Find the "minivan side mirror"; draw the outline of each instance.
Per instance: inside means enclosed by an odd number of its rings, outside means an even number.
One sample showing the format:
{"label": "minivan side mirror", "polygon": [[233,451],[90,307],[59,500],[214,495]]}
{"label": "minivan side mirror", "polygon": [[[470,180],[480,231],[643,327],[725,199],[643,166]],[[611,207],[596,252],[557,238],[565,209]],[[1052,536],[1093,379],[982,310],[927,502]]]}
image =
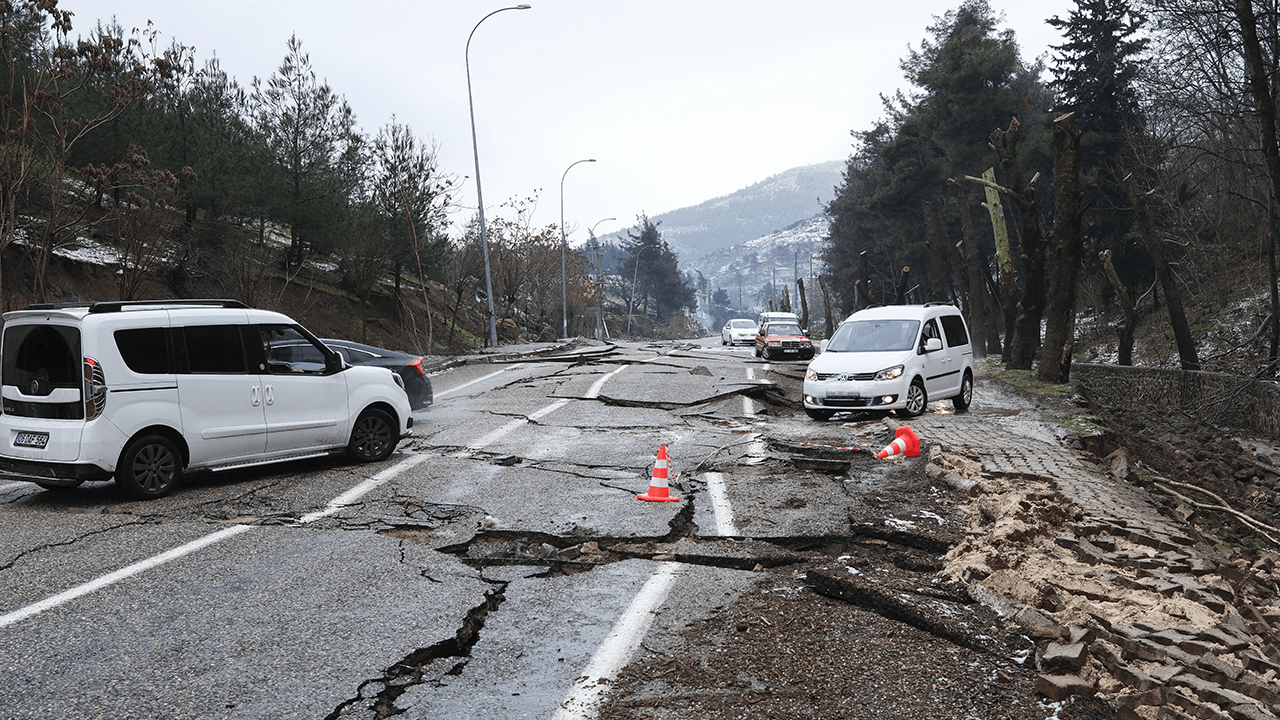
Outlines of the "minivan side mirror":
{"label": "minivan side mirror", "polygon": [[926,353],[938,351],[942,349],[942,343],[941,339],[934,337],[930,337],[925,340],[924,345],[924,352]]}

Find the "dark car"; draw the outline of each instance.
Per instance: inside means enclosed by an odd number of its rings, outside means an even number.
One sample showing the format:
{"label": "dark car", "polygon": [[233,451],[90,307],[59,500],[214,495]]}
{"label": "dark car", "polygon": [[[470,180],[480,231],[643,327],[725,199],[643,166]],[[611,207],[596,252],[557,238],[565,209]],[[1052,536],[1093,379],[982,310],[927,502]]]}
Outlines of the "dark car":
{"label": "dark car", "polygon": [[430,380],[422,366],[423,357],[362,344],[350,341],[334,339],[321,339],[324,343],[339,353],[349,364],[385,367],[399,374],[404,381],[411,406],[414,410],[426,408],[433,403],[433,390]]}
{"label": "dark car", "polygon": [[[402,377],[411,408],[418,411],[433,404],[433,392],[431,383],[422,365],[423,357],[340,339],[321,339],[323,343],[336,352],[350,365],[364,365],[388,368]],[[295,364],[313,362],[323,365],[323,358],[309,355],[319,355],[318,351],[305,347],[295,347],[291,344],[272,345],[270,352],[272,360]]]}

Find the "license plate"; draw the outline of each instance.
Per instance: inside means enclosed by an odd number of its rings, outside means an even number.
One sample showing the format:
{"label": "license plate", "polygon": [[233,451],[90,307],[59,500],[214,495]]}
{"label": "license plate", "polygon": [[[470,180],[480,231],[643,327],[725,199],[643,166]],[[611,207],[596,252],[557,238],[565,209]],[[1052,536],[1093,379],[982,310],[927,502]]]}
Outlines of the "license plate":
{"label": "license plate", "polygon": [[798,349],[784,349],[784,353],[798,353]]}
{"label": "license plate", "polygon": [[21,446],[38,448],[42,448],[46,447],[49,439],[49,433],[23,432],[19,432],[14,441],[14,446]]}
{"label": "license plate", "polygon": [[854,399],[858,399],[860,396],[858,392],[854,391],[828,391],[827,396],[831,398]]}

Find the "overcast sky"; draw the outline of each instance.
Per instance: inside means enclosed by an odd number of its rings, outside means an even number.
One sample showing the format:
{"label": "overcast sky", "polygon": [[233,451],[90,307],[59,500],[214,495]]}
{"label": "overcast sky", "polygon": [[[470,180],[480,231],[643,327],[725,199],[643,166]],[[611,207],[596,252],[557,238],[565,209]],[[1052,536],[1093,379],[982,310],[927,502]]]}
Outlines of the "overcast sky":
{"label": "overcast sky", "polygon": [[[794,167],[848,158],[854,144],[850,131],[867,129],[883,114],[879,96],[906,89],[899,64],[910,48],[919,48],[935,18],[960,5],[959,0],[902,0],[893,3],[856,0],[530,0],[531,9],[500,12],[480,24],[469,49],[485,215],[508,214],[500,204],[540,192],[535,225],[559,224],[562,204],[571,245],[585,241],[593,225],[598,236],[634,225],[637,214],[655,215],[722,196]],[[60,6],[75,13],[75,33],[114,17],[126,30],[153,22],[166,47],[171,39],[195,47],[199,63],[216,55],[225,70],[247,88],[254,77],[269,78],[284,57],[288,38],[296,33],[318,76],[349,101],[364,132],[373,134],[394,117],[438,145],[443,168],[462,180],[460,223],[475,212],[476,190],[465,64],[467,37],[483,16],[515,2],[472,0],[220,0],[216,4],[151,0],[62,0]],[[1044,20],[1076,7],[1070,0],[990,0],[993,11],[1015,32],[1025,60],[1046,55],[1062,38]]]}

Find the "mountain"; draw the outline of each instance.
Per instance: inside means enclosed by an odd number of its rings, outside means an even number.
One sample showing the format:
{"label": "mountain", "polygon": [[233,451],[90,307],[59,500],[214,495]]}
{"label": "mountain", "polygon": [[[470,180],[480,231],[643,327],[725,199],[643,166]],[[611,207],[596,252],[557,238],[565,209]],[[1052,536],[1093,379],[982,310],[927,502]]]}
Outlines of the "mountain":
{"label": "mountain", "polygon": [[820,254],[824,247],[830,220],[822,213],[794,223],[783,229],[736,245],[711,252],[696,260],[680,263],[681,271],[687,273],[701,273],[711,290],[723,288],[728,292],[731,306],[736,308],[767,307],[770,294],[780,294],[782,286],[788,286],[792,303],[796,302],[796,277],[804,278],[811,293],[817,291],[816,282],[809,279],[821,270]]}
{"label": "mountain", "polygon": [[[706,201],[695,206],[678,209],[650,217],[657,224],[663,238],[678,255],[682,270],[687,262],[725,248],[760,238],[822,213],[842,180],[846,161],[831,161],[823,163],[790,169],[726,196]],[[615,243],[625,238],[625,232],[609,238]]]}

